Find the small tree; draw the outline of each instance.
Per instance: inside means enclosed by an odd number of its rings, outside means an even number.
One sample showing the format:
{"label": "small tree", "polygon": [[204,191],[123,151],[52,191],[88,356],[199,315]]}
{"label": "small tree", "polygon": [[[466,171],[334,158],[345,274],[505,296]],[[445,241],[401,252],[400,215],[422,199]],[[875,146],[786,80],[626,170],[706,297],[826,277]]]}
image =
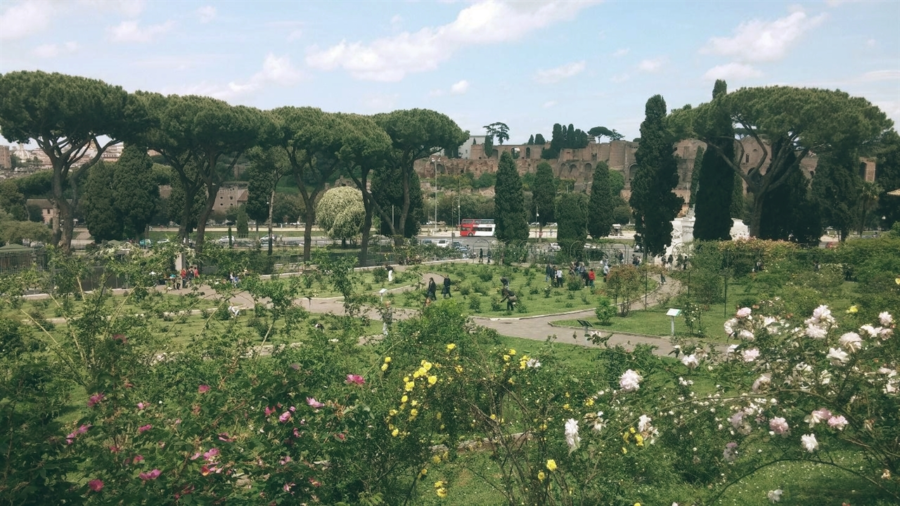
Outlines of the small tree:
{"label": "small tree", "polygon": [[556,181],[553,176],[552,169],[549,163],[543,161],[538,164],[534,180],[534,184],[532,190],[532,202],[537,220],[541,227],[545,225],[549,222],[555,221],[555,197],[557,189]]}
{"label": "small tree", "polygon": [[587,212],[588,204],[586,195],[581,193],[566,193],[558,197],[556,215],[558,223],[558,243],[566,248],[575,257],[580,259],[587,233]]}
{"label": "small tree", "polygon": [[340,187],[332,189],[325,193],[317,206],[316,213],[319,226],[333,239],[340,239],[345,246],[347,240],[356,238],[360,232],[361,226],[366,215],[361,193],[357,188]]}
{"label": "small tree", "polygon": [[238,237],[244,238],[248,237],[249,233],[249,221],[247,213],[242,206],[238,211],[236,223],[237,233]]}
{"label": "small tree", "polygon": [[621,304],[620,315],[624,317],[628,315],[631,302],[636,299],[644,287],[643,277],[637,268],[629,264],[615,266],[610,269],[607,279],[607,291],[613,295],[616,304]]}

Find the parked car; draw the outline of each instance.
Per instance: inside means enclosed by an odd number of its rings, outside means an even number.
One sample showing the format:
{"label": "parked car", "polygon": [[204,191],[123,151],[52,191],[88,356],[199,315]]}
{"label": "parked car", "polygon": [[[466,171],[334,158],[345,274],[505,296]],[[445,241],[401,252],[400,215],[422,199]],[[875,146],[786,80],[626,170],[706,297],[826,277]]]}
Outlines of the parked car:
{"label": "parked car", "polygon": [[139,242],[139,246],[146,248],[147,248],[151,247],[153,243],[151,239],[141,239]]}
{"label": "parked car", "polygon": [[558,243],[553,242],[555,243],[550,243],[548,249],[553,252],[557,252],[561,250],[561,248]]}
{"label": "parked car", "polygon": [[157,240],[157,245],[170,243],[170,240],[166,238],[162,239],[161,238],[158,242]]}
{"label": "parked car", "polygon": [[225,245],[229,244],[229,236],[226,235],[219,238],[217,241],[219,244],[223,244]]}
{"label": "parked car", "polygon": [[422,245],[432,245],[433,243],[434,242],[430,239],[425,239],[421,240],[421,242]]}
{"label": "parked car", "polygon": [[436,246],[444,248],[446,248],[450,246],[450,241],[449,241],[445,239],[441,239],[437,241]]}

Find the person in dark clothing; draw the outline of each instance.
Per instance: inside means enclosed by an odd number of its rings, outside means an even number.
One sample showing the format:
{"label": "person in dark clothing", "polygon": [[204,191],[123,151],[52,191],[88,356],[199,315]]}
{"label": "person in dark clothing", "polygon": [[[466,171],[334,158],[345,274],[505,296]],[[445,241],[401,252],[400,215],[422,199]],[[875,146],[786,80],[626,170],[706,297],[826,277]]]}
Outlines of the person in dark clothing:
{"label": "person in dark clothing", "polygon": [[512,311],[514,308],[516,301],[517,303],[517,298],[514,292],[509,289],[508,287],[504,287],[502,291],[503,297],[500,302],[507,301],[507,311]]}
{"label": "person in dark clothing", "polygon": [[491,258],[492,254],[490,249],[487,253],[487,263],[490,264],[491,262]]}
{"label": "person in dark clothing", "polygon": [[548,263],[545,270],[545,282],[550,282],[555,276],[555,271],[550,263]]}
{"label": "person in dark clothing", "polygon": [[445,298],[453,298],[450,291],[451,281],[449,275],[445,275],[443,282],[442,297]]}
{"label": "person in dark clothing", "polygon": [[483,263],[484,255],[483,248],[479,248],[479,263]]}
{"label": "person in dark clothing", "polygon": [[588,287],[590,283],[589,275],[587,271],[582,267],[581,270],[581,276],[585,287]]}
{"label": "person in dark clothing", "polygon": [[509,286],[509,279],[504,276],[502,277],[501,278],[501,284],[504,286],[502,287],[508,288]]}
{"label": "person in dark clothing", "polygon": [[436,284],[433,278],[430,278],[427,288],[426,298],[432,300],[432,301],[436,299]]}

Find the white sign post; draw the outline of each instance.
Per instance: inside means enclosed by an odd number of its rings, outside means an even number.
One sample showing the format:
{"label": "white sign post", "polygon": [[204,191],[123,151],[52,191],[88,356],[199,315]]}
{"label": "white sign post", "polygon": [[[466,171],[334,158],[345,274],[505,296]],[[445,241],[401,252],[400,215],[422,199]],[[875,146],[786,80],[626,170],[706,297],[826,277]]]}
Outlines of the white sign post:
{"label": "white sign post", "polygon": [[675,318],[681,314],[681,309],[670,308],[666,314],[668,316],[671,318],[671,337],[674,337],[675,333]]}

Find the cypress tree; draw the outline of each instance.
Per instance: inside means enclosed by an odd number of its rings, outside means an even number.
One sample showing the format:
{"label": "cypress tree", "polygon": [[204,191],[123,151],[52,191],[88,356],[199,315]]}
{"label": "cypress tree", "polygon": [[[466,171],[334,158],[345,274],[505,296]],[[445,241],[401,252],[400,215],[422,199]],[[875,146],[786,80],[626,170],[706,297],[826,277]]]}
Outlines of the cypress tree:
{"label": "cypress tree", "polygon": [[555,196],[557,191],[556,182],[553,176],[552,169],[549,163],[541,161],[537,167],[534,182],[532,203],[533,203],[535,214],[539,214],[538,221],[542,226],[549,222],[555,221]]}
{"label": "cypress tree", "polygon": [[588,218],[587,229],[591,236],[595,239],[609,235],[613,222],[613,205],[609,177],[609,169],[606,162],[599,161],[594,170],[588,209]]}
{"label": "cypress tree", "polygon": [[531,135],[529,138],[528,142],[527,140],[527,145],[533,145],[534,143],[534,135]]}
{"label": "cypress tree", "polygon": [[632,182],[632,192],[630,203],[634,213],[636,233],[640,235],[645,257],[648,253],[655,256],[663,254],[667,246],[671,243],[672,221],[677,215],[684,200],[672,193],[678,182],[677,164],[674,154],[674,141],[665,124],[666,106],[663,96],[655,95],[648,100],[645,110],[645,119],[641,125],[641,141],[635,155],[638,168]]}
{"label": "cypress tree", "polygon": [[744,215],[744,206],[745,208],[744,199],[744,182],[740,175],[734,172],[733,185],[733,191],[731,200],[730,213],[732,218],[743,219]]}
{"label": "cypress tree", "polygon": [[690,206],[696,206],[696,195],[699,184],[701,167],[702,167],[702,161],[705,151],[702,146],[697,149],[691,174],[691,179],[689,203]]}
{"label": "cypress tree", "polygon": [[695,208],[696,220],[694,227],[694,237],[699,240],[729,240],[732,225],[731,210],[733,195],[733,187],[736,175],[723,158],[734,160],[734,131],[731,118],[724,107],[715,107],[722,103],[727,92],[727,86],[724,80],[717,80],[714,87],[711,114],[716,116],[710,122],[711,130],[706,137],[711,140],[701,162]]}
{"label": "cypress tree", "polygon": [[490,157],[494,154],[493,144],[493,140],[492,136],[486,136],[483,146],[485,156]]}
{"label": "cypress tree", "polygon": [[822,225],[819,207],[816,201],[810,194],[808,181],[799,168],[794,168],[783,183],[766,194],[760,225],[759,239],[789,240],[803,244],[818,245],[822,232]]}
{"label": "cypress tree", "polygon": [[535,135],[534,140],[534,144],[543,146],[546,142],[542,134],[541,135],[540,133]]}
{"label": "cypress tree", "polygon": [[854,212],[858,197],[861,180],[856,173],[859,160],[856,150],[842,150],[821,156],[818,161],[812,187],[813,192],[821,207],[822,217],[826,225],[833,227],[839,231],[840,240],[844,241],[849,234],[855,220]]}
{"label": "cypress tree", "polygon": [[527,241],[529,230],[524,205],[524,195],[521,180],[517,170],[515,162],[509,152],[503,152],[500,158],[495,189],[495,212],[496,234],[497,239],[507,244],[516,241]]}
{"label": "cypress tree", "polygon": [[580,258],[587,233],[587,199],[584,193],[567,193],[559,195],[556,212],[558,224],[557,242]]}

